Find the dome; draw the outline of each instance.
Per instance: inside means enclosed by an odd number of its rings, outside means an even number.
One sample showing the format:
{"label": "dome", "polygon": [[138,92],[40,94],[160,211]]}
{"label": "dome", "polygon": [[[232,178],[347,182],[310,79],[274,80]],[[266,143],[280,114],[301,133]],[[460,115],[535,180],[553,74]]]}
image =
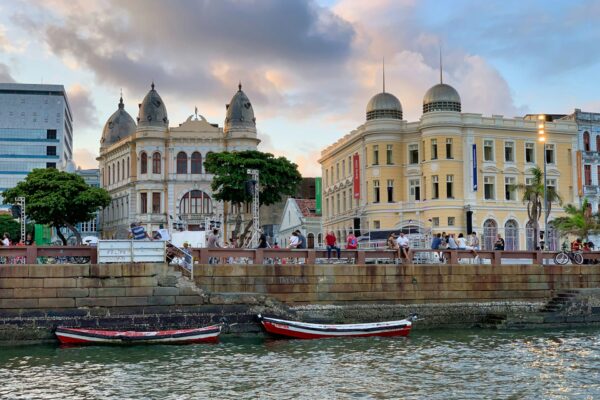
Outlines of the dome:
{"label": "dome", "polygon": [[366,112],[367,120],[379,119],[383,118],[402,119],[403,115],[402,107],[400,101],[393,94],[382,92],[374,96],[373,96],[367,105]]}
{"label": "dome", "polygon": [[118,109],[109,117],[103,129],[101,140],[101,147],[109,146],[134,133],[136,129],[136,124],[130,114],[125,111],[122,96],[118,105]]}
{"label": "dome", "polygon": [[241,82],[238,86],[238,90],[232,98],[229,104],[226,105],[226,116],[224,128],[227,131],[232,128],[255,128],[256,124],[255,123],[256,121],[250,100],[242,90]]}
{"label": "dome", "polygon": [[154,88],[154,83],[151,84],[151,89],[145,97],[139,107],[139,113],[137,119],[139,126],[151,126],[168,127],[168,120],[166,108],[160,96]]}
{"label": "dome", "polygon": [[423,99],[423,113],[434,111],[450,111],[461,112],[461,100],[457,91],[452,86],[441,83],[435,85],[427,91]]}

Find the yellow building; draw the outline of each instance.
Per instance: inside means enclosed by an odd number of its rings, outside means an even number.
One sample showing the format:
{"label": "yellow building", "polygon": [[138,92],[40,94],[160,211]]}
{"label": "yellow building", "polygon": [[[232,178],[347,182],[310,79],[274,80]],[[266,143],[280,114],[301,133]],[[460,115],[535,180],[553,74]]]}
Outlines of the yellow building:
{"label": "yellow building", "polygon": [[[320,160],[323,180],[323,231],[333,230],[342,239],[350,230],[360,228],[361,233],[401,229],[408,233],[425,235],[431,233],[467,233],[471,228],[479,235],[483,248],[490,248],[498,232],[506,239],[506,249],[525,249],[531,246],[533,230],[528,224],[527,207],[522,201],[522,193],[513,185],[529,183],[532,167],[544,167],[544,144],[538,140],[537,121],[493,115],[487,118],[479,114],[461,112],[461,100],[456,90],[447,84],[440,83],[432,87],[425,95],[423,101],[423,114],[419,121],[409,122],[402,119],[402,105],[395,96],[385,91],[374,96],[367,105],[365,123],[322,151]],[[564,203],[574,203],[577,197],[576,172],[577,126],[573,121],[546,122],[547,185],[556,187]],[[554,203],[549,221],[562,214],[562,208]],[[550,243],[555,247],[559,238],[550,230]]]}

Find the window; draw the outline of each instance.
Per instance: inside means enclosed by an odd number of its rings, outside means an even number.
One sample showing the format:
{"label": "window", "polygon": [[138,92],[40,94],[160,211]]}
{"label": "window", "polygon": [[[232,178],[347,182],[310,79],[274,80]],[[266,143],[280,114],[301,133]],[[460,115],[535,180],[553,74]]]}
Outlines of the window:
{"label": "window", "polygon": [[484,140],[484,148],[483,161],[494,161],[494,144],[493,140]]}
{"label": "window", "polygon": [[46,163],[46,168],[56,168],[56,163],[54,162],[50,162]]}
{"label": "window", "polygon": [[140,213],[145,214],[147,213],[147,193],[143,192],[144,193],[140,193]]}
{"label": "window", "polygon": [[546,159],[546,163],[549,164],[555,164],[555,158],[554,145],[552,144],[547,144],[545,145]]}
{"label": "window", "polygon": [[53,140],[57,139],[57,130],[55,129],[48,129],[47,132],[47,137],[45,138]]}
{"label": "window", "polygon": [[422,162],[425,162],[425,147],[426,143],[424,139],[422,142],[422,150],[423,148],[422,157]]}
{"label": "window", "polygon": [[346,193],[344,190],[342,193],[342,211],[344,212],[346,211],[347,203]]}
{"label": "window", "polygon": [[119,181],[120,179],[120,163],[118,160],[117,163],[116,181]]}
{"label": "window", "polygon": [[345,177],[345,173],[346,169],[345,168],[345,160],[342,160],[342,177]]}
{"label": "window", "polygon": [[514,177],[505,177],[505,200],[510,201],[515,201],[517,200],[516,195],[516,178]]}
{"label": "window", "polygon": [[548,190],[556,190],[557,185],[556,180],[557,179],[551,178],[550,178],[546,180]]}
{"label": "window", "polygon": [[448,226],[454,226],[455,224],[455,217],[451,216],[452,217],[448,217],[447,222],[448,222]]}
{"label": "window", "polygon": [[152,154],[152,173],[155,174],[160,174],[161,172],[161,157],[160,153],[156,152]]}
{"label": "window", "polygon": [[112,169],[112,183],[116,183],[115,175],[116,171],[115,165],[113,162]]}
{"label": "window", "polygon": [[373,161],[372,165],[379,165],[379,152],[378,145],[373,145]]}
{"label": "window", "polygon": [[339,181],[340,177],[340,168],[339,161],[336,165],[336,181]]}
{"label": "window", "polygon": [[159,214],[161,209],[160,205],[161,193],[159,192],[153,192],[152,195],[152,213],[157,214]]}
{"label": "window", "polygon": [[515,161],[514,156],[514,142],[505,142],[504,145],[504,154],[505,162],[509,162],[511,163]]}
{"label": "window", "polygon": [[387,199],[388,203],[392,203],[394,201],[393,198],[393,180],[387,180]]}
{"label": "window", "polygon": [[341,208],[340,205],[340,194],[338,193],[336,197],[337,203],[336,202],[336,207],[337,213],[340,213]]}
{"label": "window", "polygon": [[584,165],[584,179],[585,185],[591,185],[591,165]]}
{"label": "window", "polygon": [[380,201],[380,193],[379,180],[375,180],[373,181],[374,197],[374,203],[379,203]]}
{"label": "window", "polygon": [[438,199],[439,197],[439,186],[438,177],[439,176],[436,175],[432,176],[432,199]]}
{"label": "window", "polygon": [[409,156],[409,164],[417,164],[419,163],[418,144],[411,144],[408,146]]}
{"label": "window", "polygon": [[375,220],[374,222],[373,220],[373,229],[377,230],[380,229],[380,222],[379,220]]}
{"label": "window", "polygon": [[125,180],[125,160],[123,160],[122,159],[121,164],[122,180]]}
{"label": "window", "polygon": [[431,139],[431,158],[432,160],[436,160],[438,158],[437,145],[437,139]]}
{"label": "window", "polygon": [[585,131],[583,134],[583,139],[584,151],[590,151],[590,136],[589,132]]}
{"label": "window", "polygon": [[194,174],[201,174],[202,172],[202,157],[200,153],[198,152],[194,152],[191,156],[191,173]]}
{"label": "window", "polygon": [[386,148],[386,161],[387,165],[392,165],[393,163],[393,146],[391,145],[387,145]]}
{"label": "window", "polygon": [[187,166],[187,154],[184,152],[179,152],[176,157],[176,168],[177,174],[186,174],[188,173]]}
{"label": "window", "polygon": [[528,163],[535,163],[535,144],[533,143],[525,143],[525,162]]}
{"label": "window", "polygon": [[350,155],[348,158],[348,165],[347,163],[348,169],[348,175],[351,176],[353,175],[352,170],[352,158]]}
{"label": "window", "polygon": [[111,167],[109,164],[108,169],[108,184],[110,185],[112,181],[111,180]]}
{"label": "window", "polygon": [[446,190],[447,198],[454,198],[453,193],[453,175],[447,175],[446,178]]}
{"label": "window", "polygon": [[180,203],[180,214],[208,214],[212,213],[212,202],[210,197],[205,192],[198,190],[192,190],[184,195]]}
{"label": "window", "polygon": [[146,174],[147,172],[147,154],[144,152],[142,152],[140,156],[141,160],[141,174]]}
{"label": "window", "polygon": [[440,224],[439,217],[433,217],[432,220],[432,226],[435,227],[439,227],[439,222]]}
{"label": "window", "polygon": [[49,156],[56,156],[56,146],[47,146],[46,149],[46,155]]}
{"label": "window", "polygon": [[596,138],[596,152],[600,152],[600,135],[597,135]]}
{"label": "window", "polygon": [[409,199],[412,201],[419,201],[420,199],[420,180],[418,179],[413,179],[409,180]]}
{"label": "window", "polygon": [[452,138],[448,138],[447,140],[446,138],[446,158],[449,159],[453,159],[452,146],[453,140]]}
{"label": "window", "polygon": [[495,198],[495,178],[490,176],[486,176],[485,178],[484,176],[484,199],[489,200],[494,200]]}

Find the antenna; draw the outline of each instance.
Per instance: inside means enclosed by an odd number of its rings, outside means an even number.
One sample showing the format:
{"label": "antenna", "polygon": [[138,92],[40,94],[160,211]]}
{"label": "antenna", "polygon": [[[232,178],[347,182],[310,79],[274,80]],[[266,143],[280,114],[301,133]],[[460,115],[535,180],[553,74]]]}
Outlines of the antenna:
{"label": "antenna", "polygon": [[382,62],[382,67],[383,83],[383,91],[385,94],[385,57],[383,57]]}
{"label": "antenna", "polygon": [[440,73],[440,84],[443,84],[443,72],[442,55],[442,50],[441,45],[440,43],[439,50],[439,55]]}

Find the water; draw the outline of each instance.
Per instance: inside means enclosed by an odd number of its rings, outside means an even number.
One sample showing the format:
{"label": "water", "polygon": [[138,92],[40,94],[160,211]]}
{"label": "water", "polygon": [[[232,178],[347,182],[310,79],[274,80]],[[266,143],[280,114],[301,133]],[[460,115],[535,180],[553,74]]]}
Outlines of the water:
{"label": "water", "polygon": [[10,399],[306,399],[587,399],[600,398],[600,328],[586,330],[569,330],[505,332],[478,330],[437,332],[433,331],[414,331],[409,338],[370,338],[334,340],[275,340],[259,338],[222,340],[220,344],[207,345],[129,347],[95,347],[63,348],[47,345],[0,348],[0,397]]}

